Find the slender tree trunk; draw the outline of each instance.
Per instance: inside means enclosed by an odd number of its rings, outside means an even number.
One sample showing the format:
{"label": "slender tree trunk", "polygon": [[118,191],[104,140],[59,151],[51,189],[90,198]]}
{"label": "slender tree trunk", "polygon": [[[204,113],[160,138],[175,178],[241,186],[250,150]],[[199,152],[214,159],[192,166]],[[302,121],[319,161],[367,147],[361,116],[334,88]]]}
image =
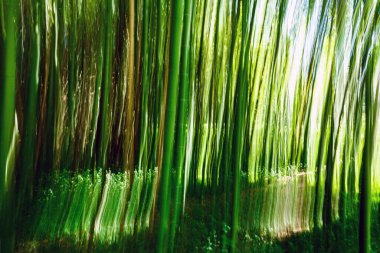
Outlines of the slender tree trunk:
{"label": "slender tree trunk", "polygon": [[359,229],[359,252],[364,253],[370,252],[370,230],[371,208],[371,163],[372,157],[370,153],[370,144],[372,140],[370,136],[371,127],[370,112],[371,114],[370,104],[370,100],[371,92],[368,90],[372,89],[366,85],[366,93],[365,97],[366,103],[365,109],[366,113],[365,141],[362,159],[361,175],[360,184],[361,182],[360,191],[360,196]]}
{"label": "slender tree trunk", "polygon": [[189,63],[190,51],[190,38],[192,14],[192,0],[187,0],[185,3],[183,32],[182,51],[180,80],[181,80],[181,85],[179,89],[180,93],[179,97],[178,128],[179,128],[176,139],[176,149],[177,155],[174,161],[174,167],[176,170],[176,178],[175,182],[176,186],[174,190],[174,209],[170,239],[170,251],[173,252],[174,248],[175,234],[177,229],[181,205],[181,199],[183,188],[184,161],[186,153],[186,144],[188,115],[189,93]]}
{"label": "slender tree trunk", "polygon": [[172,20],[170,52],[168,91],[165,118],[164,140],[163,149],[162,171],[161,180],[161,196],[160,221],[158,235],[158,252],[167,252],[167,244],[168,240],[170,208],[171,203],[170,196],[170,180],[173,161],[174,141],[175,125],[177,106],[180,68],[181,48],[184,8],[185,4],[183,0],[173,0],[172,4],[172,9],[173,13]]}
{"label": "slender tree trunk", "polygon": [[237,251],[236,245],[239,227],[240,203],[240,194],[241,174],[244,160],[246,127],[248,91],[247,69],[249,57],[249,42],[251,37],[252,29],[251,30],[252,25],[251,20],[248,19],[249,15],[253,10],[252,1],[241,2],[240,8],[242,8],[241,13],[243,21],[242,24],[242,31],[241,52],[239,62],[239,66],[236,89],[237,95],[236,99],[237,105],[236,126],[234,129],[233,149],[236,154],[233,158],[233,194],[232,198],[233,202],[232,213],[232,232],[231,249],[233,253]]}
{"label": "slender tree trunk", "polygon": [[359,222],[359,252],[363,253],[367,253],[371,251],[371,191],[371,175],[372,159],[373,147],[372,149],[373,141],[373,110],[372,87],[371,68],[372,64],[370,61],[370,65],[367,71],[365,83],[363,84],[365,89],[365,140],[363,153],[362,158],[362,163],[360,179],[360,199]]}
{"label": "slender tree trunk", "polygon": [[29,71],[28,84],[26,90],[26,100],[24,117],[23,132],[22,136],[23,140],[21,143],[21,153],[23,154],[21,157],[21,173],[18,196],[18,209],[21,208],[22,202],[29,200],[29,196],[28,190],[31,190],[33,173],[35,161],[35,155],[34,151],[36,143],[37,111],[37,103],[40,80],[40,58],[41,40],[40,42],[41,34],[40,11],[41,5],[40,1],[36,0],[32,8],[33,21],[30,42],[30,49],[26,52],[30,52]]}
{"label": "slender tree trunk", "polygon": [[[373,52],[369,49],[372,47],[371,42],[371,37],[368,37],[366,43],[365,54],[368,58],[364,57],[363,62],[367,68],[365,73],[364,84],[365,106],[365,137],[364,148],[362,158],[360,193],[359,228],[359,252],[364,253],[371,252],[371,183],[372,177],[371,173],[373,156],[374,142],[374,135],[376,130],[377,118],[377,112],[379,104],[379,88],[380,84],[376,83],[374,84],[373,76],[374,66],[374,59]],[[368,15],[369,24],[372,29],[372,33],[375,31],[374,23],[378,18],[379,14],[375,12],[377,14]],[[375,93],[373,95],[373,85],[377,85]],[[378,4],[378,0],[371,4]],[[371,3],[371,1],[366,3]]]}
{"label": "slender tree trunk", "polygon": [[16,83],[17,42],[18,28],[19,5],[19,1],[15,0],[5,0],[0,3],[1,7],[0,12],[0,54],[2,58],[0,62],[0,222],[1,226],[0,237],[0,252],[14,252],[14,242],[15,238],[14,231],[14,205],[12,200],[14,187],[13,182],[14,178],[13,169],[9,161],[9,157],[12,147],[12,134],[15,122],[15,105]]}
{"label": "slender tree trunk", "polygon": [[124,144],[124,169],[130,172],[131,177],[133,177],[134,165],[134,123],[135,119],[134,96],[135,77],[134,73],[135,59],[134,54],[135,56],[135,5],[134,0],[129,0],[129,53],[128,74],[127,93],[126,126]]}

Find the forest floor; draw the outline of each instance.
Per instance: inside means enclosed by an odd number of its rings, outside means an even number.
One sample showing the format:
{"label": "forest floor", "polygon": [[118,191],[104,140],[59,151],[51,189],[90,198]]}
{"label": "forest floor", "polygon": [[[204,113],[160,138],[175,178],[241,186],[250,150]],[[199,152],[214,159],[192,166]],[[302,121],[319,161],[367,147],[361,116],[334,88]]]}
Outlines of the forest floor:
{"label": "forest floor", "polygon": [[[237,248],[239,252],[328,252],[341,253],[358,252],[358,214],[356,210],[343,220],[338,220],[332,224],[330,228],[322,228],[310,229],[310,201],[313,197],[304,177],[299,177],[296,183],[289,181],[281,185],[276,183],[263,188],[243,189],[241,197],[241,228],[238,235]],[[184,213],[181,219],[179,228],[175,236],[175,252],[229,252],[231,244],[229,238],[231,229],[228,225],[230,219],[227,210],[231,210],[227,201],[231,197],[221,193],[199,192],[193,194],[187,198]],[[18,221],[18,227],[16,252],[154,252],[156,248],[156,234],[159,217],[159,212],[155,212],[148,231],[138,233],[127,238],[122,238],[113,243],[100,243],[93,239],[93,235],[89,235],[90,240],[76,240],[71,237],[35,237],[34,222],[39,219],[37,210],[39,203],[31,204],[24,218]],[[380,211],[377,203],[374,203],[372,213],[372,252],[380,252]],[[273,231],[264,236],[261,230],[269,228]],[[282,202],[289,202],[290,206],[281,206]],[[285,209],[294,206],[291,211]],[[50,231],[46,231],[46,235],[49,235]],[[76,236],[82,232],[78,231]],[[261,204],[265,202],[270,204]]]}
{"label": "forest floor", "polygon": [[[283,236],[278,237],[262,236],[257,230],[241,230],[239,233],[239,239],[237,243],[238,252],[292,252],[296,253],[303,252],[311,252],[318,253],[322,252],[345,253],[358,252],[358,214],[356,210],[352,216],[344,220],[337,220],[328,228],[318,228],[302,231],[290,232]],[[204,212],[210,207],[206,200],[203,204],[193,206],[186,210],[186,214],[184,220],[183,228],[178,235],[177,242],[177,252],[228,252],[229,241],[223,239],[223,229],[227,226],[222,222],[215,220],[215,212],[212,214]],[[379,204],[373,204],[371,229],[371,246],[372,252],[380,252],[380,215]]]}
{"label": "forest floor", "polygon": [[[268,237],[263,237],[254,233],[240,232],[237,247],[239,252],[326,252],[343,253],[358,252],[358,219],[348,219],[344,223],[340,221],[333,224],[330,229],[315,229],[311,231],[300,232],[291,234],[285,237],[276,239]],[[223,222],[217,221],[208,213],[203,211],[207,208],[206,204],[193,207],[187,208],[187,213],[183,219],[181,228],[177,234],[175,246],[175,252],[229,252],[229,243],[228,239],[225,240],[220,230],[226,227]],[[78,244],[67,238],[62,238],[55,240],[44,240],[38,241],[22,240],[17,246],[17,252],[125,252],[154,252],[156,243],[154,233],[148,231],[148,233],[136,235],[135,237],[123,240],[111,245],[90,245]],[[378,208],[374,208],[372,218],[372,252],[380,252],[380,217]]]}

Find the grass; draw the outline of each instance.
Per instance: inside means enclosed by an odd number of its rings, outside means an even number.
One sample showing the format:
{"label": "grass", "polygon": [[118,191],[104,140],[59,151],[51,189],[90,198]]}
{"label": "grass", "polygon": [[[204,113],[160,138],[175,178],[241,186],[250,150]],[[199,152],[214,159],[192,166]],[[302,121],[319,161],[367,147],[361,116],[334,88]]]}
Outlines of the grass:
{"label": "grass", "polygon": [[[114,173],[106,172],[106,178],[104,187],[102,191],[102,170],[96,170],[94,180],[90,171],[80,174],[73,175],[69,172],[52,175],[46,183],[48,187],[38,193],[38,201],[32,205],[33,209],[26,212],[30,220],[25,222],[31,227],[25,229],[25,236],[31,240],[40,241],[48,240],[53,241],[64,239],[79,245],[86,246],[91,239],[103,245],[115,243],[125,236],[129,236],[149,229],[149,222],[152,206],[153,190],[157,181],[157,171],[149,171],[145,181],[141,172],[135,171],[133,184],[128,172],[120,173]],[[94,223],[93,233],[91,227]],[[100,207],[96,208],[99,201]]]}
{"label": "grass", "polygon": [[[102,171],[98,170],[94,181],[89,171],[81,175],[75,175],[68,171],[52,176],[46,177],[46,188],[38,193],[38,201],[30,206],[23,220],[18,221],[23,229],[19,232],[18,237],[23,239],[18,244],[19,251],[34,252],[47,252],[53,249],[64,252],[68,250],[77,251],[89,249],[98,252],[126,250],[144,252],[154,250],[157,242],[154,236],[159,228],[149,226],[150,212],[154,186],[157,181],[157,172],[151,170],[147,187],[143,186],[142,174],[137,171],[134,177],[137,182],[131,185],[128,173],[107,173],[105,187],[101,196],[101,185]],[[290,175],[286,177],[270,177],[271,183],[267,186],[242,186],[241,199],[240,227],[237,233],[237,251],[292,252],[296,251],[309,252],[334,250],[339,252],[354,251],[358,248],[358,208],[357,201],[348,208],[349,213],[344,220],[334,220],[328,235],[323,227],[313,227],[313,185],[308,184],[309,180],[306,175]],[[204,194],[201,202],[198,196],[189,197],[185,212],[179,221],[173,250],[177,252],[196,251],[228,251],[232,241],[223,239],[225,234],[231,232],[231,226],[225,222],[222,207],[224,198],[217,198],[210,192]],[[372,250],[378,250],[378,216],[372,216],[372,231],[373,237]],[[92,247],[89,241],[91,234],[91,220],[96,220]],[[372,213],[378,213],[378,201],[373,201]],[[97,198],[101,198],[101,208],[96,212]],[[122,214],[125,207],[125,219]],[[302,197],[298,192],[303,192]]]}

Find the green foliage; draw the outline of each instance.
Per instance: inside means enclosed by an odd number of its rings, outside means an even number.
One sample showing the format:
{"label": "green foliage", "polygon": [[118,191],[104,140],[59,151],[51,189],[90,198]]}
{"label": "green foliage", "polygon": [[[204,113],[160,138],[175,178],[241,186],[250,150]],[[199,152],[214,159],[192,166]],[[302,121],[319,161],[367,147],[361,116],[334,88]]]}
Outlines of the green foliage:
{"label": "green foliage", "polygon": [[[380,5],[378,0],[244,0],[219,0],[215,1],[193,0],[108,0],[52,0],[18,1],[0,0],[0,204],[1,220],[6,228],[1,240],[15,237],[13,221],[23,216],[31,203],[35,202],[38,187],[52,187],[44,200],[40,199],[35,210],[36,221],[31,229],[36,240],[66,238],[94,250],[97,243],[105,245],[123,241],[131,243],[131,237],[153,236],[158,251],[175,251],[191,201],[195,197],[201,202],[208,200],[211,218],[219,218],[229,229],[200,228],[206,237],[197,249],[237,251],[241,235],[252,230],[261,236],[282,237],[293,233],[323,227],[328,233],[333,223],[353,217],[360,201],[360,246],[363,251],[370,251],[371,200],[377,201],[380,191],[380,133],[378,125],[380,77]],[[45,183],[39,181],[48,175]],[[8,240],[11,249],[14,241]]]}

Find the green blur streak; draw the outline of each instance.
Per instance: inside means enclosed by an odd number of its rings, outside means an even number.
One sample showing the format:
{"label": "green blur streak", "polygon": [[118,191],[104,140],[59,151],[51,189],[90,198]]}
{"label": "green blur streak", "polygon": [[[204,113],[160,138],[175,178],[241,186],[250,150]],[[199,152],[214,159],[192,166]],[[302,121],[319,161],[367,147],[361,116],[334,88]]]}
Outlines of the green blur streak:
{"label": "green blur streak", "polygon": [[12,252],[14,245],[13,221],[14,221],[13,213],[12,190],[12,173],[11,168],[7,168],[7,159],[10,148],[12,133],[14,126],[16,83],[17,40],[18,28],[17,30],[19,12],[18,11],[19,1],[13,0],[9,0],[2,3],[6,13],[1,13],[2,18],[5,29],[1,35],[0,40],[0,55],[4,56],[0,66],[0,222],[1,226],[0,249],[1,252]]}
{"label": "green blur streak", "polygon": [[138,169],[144,169],[145,173],[147,168],[148,154],[147,140],[148,136],[148,101],[149,83],[148,85],[149,79],[149,69],[152,65],[149,64],[149,37],[148,33],[149,29],[149,20],[150,0],[144,0],[143,11],[143,54],[142,61],[143,65],[142,82],[142,90],[141,113],[141,121],[140,132],[141,130],[140,143],[139,165]]}
{"label": "green blur streak", "polygon": [[240,196],[240,186],[242,166],[244,154],[244,149],[246,132],[247,104],[248,85],[247,74],[249,40],[251,32],[251,23],[248,17],[252,7],[252,3],[248,1],[239,6],[242,8],[241,15],[243,15],[242,30],[243,31],[242,38],[242,51],[240,55],[239,66],[237,81],[237,113],[235,133],[234,132],[233,148],[236,152],[236,156],[234,158],[233,185],[233,196],[232,219],[232,229],[231,248],[232,252],[236,252],[236,244],[239,226]]}
{"label": "green blur streak", "polygon": [[[365,74],[365,79],[363,84],[365,91],[365,139],[362,159],[360,192],[359,215],[359,252],[366,253],[371,251],[371,176],[372,164],[373,156],[374,134],[377,112],[376,103],[378,102],[373,100],[373,89],[372,85],[373,81],[372,75],[373,71],[374,58],[371,50],[371,40],[369,37],[365,43],[365,54],[368,58],[368,65]],[[378,6],[378,0],[374,0],[372,1],[368,1],[364,7],[364,12],[365,20],[368,20],[368,29],[372,30],[372,34],[375,26],[374,24],[377,19],[371,10],[372,6]],[[375,95],[378,100],[378,89]]]}
{"label": "green blur streak", "polygon": [[108,128],[109,118],[109,90],[111,82],[112,53],[113,39],[113,31],[112,27],[113,21],[112,5],[112,1],[107,1],[104,6],[105,10],[105,18],[106,16],[105,27],[106,29],[104,41],[104,55],[103,76],[101,98],[100,104],[101,112],[101,117],[100,140],[99,139],[100,146],[100,150],[99,159],[98,165],[105,169],[106,167],[107,150],[109,137],[109,132]]}
{"label": "green blur streak", "polygon": [[182,30],[185,3],[181,0],[174,0],[172,8],[173,12],[172,20],[170,52],[169,75],[165,120],[164,137],[163,153],[162,176],[161,181],[162,185],[160,221],[158,232],[158,252],[167,252],[167,246],[170,210],[170,177],[173,160],[175,124],[177,107],[178,93],[179,83],[180,65]]}
{"label": "green blur streak", "polygon": [[[86,155],[86,168],[90,167],[93,160],[95,145],[96,136],[98,123],[99,113],[100,97],[102,80],[103,74],[101,70],[103,67],[104,62],[103,55],[103,50],[101,46],[98,51],[96,60],[98,67],[99,65],[99,69],[96,74],[95,91],[93,106],[93,110],[91,120],[91,126],[90,147],[88,152]],[[100,35],[101,39],[99,40],[103,40],[104,36],[104,32],[99,32],[101,33]]]}
{"label": "green blur streak", "polygon": [[372,77],[371,79],[373,63],[373,57],[369,56],[371,58],[369,61],[369,66],[367,70],[366,77],[363,85],[365,90],[364,94],[365,96],[365,138],[363,154],[362,159],[361,176],[359,212],[359,252],[364,253],[371,252],[371,179],[372,151],[373,133],[372,131],[374,122],[373,121],[373,112],[374,108],[372,108],[373,103],[372,98]]}
{"label": "green blur streak", "polygon": [[176,150],[177,154],[174,165],[177,174],[174,200],[174,209],[170,239],[170,251],[174,252],[175,234],[177,229],[181,206],[181,198],[183,190],[184,180],[183,182],[184,164],[184,160],[186,153],[186,144],[188,115],[189,97],[189,76],[188,76],[190,64],[189,65],[190,49],[190,38],[192,14],[192,0],[188,0],[185,4],[183,35],[182,47],[181,70],[181,74],[180,76],[181,80],[179,104],[178,127],[176,143]]}
{"label": "green blur streak", "polygon": [[371,119],[372,110],[371,105],[372,88],[368,78],[365,84],[365,120],[366,124],[365,131],[365,141],[363,154],[362,158],[361,177],[360,196],[359,231],[359,252],[365,253],[370,252],[371,234],[371,168],[372,154],[370,148],[372,140],[371,131],[372,124]]}
{"label": "green blur streak", "polygon": [[76,47],[78,42],[77,37],[77,18],[76,1],[72,0],[70,2],[69,16],[70,18],[70,23],[69,30],[70,28],[69,41],[69,48],[70,48],[68,72],[68,90],[67,95],[68,99],[67,103],[68,111],[67,126],[68,124],[68,133],[64,147],[67,148],[66,156],[64,160],[65,167],[72,167],[70,166],[75,163],[72,162],[73,157],[74,143],[75,143],[74,136],[75,127],[74,125],[75,117],[74,119],[75,101],[75,97],[74,95],[76,86],[78,81],[75,74],[76,62]]}
{"label": "green blur streak", "polygon": [[41,38],[40,34],[41,30],[40,11],[41,6],[40,1],[37,0],[32,7],[33,18],[31,38],[30,55],[30,62],[29,76],[26,97],[26,105],[23,132],[23,141],[21,144],[21,153],[23,154],[21,157],[21,173],[22,175],[20,185],[21,188],[19,193],[18,204],[19,209],[25,200],[29,200],[30,191],[32,186],[32,176],[35,162],[34,157],[35,156],[34,151],[36,143],[37,113],[37,104],[39,85],[40,81],[39,77],[40,71],[40,56]]}

